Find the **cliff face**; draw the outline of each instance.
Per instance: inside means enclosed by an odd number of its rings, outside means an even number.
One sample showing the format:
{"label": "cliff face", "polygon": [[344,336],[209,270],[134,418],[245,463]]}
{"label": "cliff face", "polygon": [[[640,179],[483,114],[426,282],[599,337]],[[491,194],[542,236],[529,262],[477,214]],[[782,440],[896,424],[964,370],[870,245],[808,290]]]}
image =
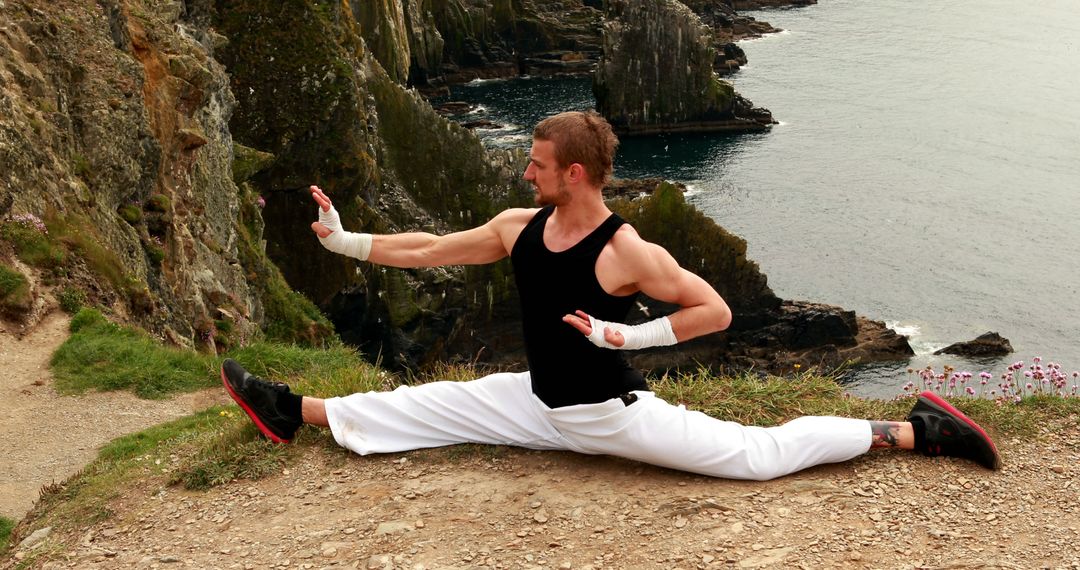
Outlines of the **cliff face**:
{"label": "cliff face", "polygon": [[[254,198],[239,190],[229,175],[234,146],[227,122],[236,105],[223,66],[213,58],[223,38],[188,18],[180,4],[168,2],[144,3],[24,0],[0,4],[0,99],[4,112],[0,114],[0,216],[33,215],[45,221],[49,232],[23,236],[8,219],[5,245],[24,257],[34,241],[52,248],[55,263],[38,263],[38,297],[53,284],[74,284],[89,292],[91,302],[104,303],[121,315],[182,344],[228,344],[246,340],[266,317],[263,290],[249,281],[249,273],[264,274],[289,296],[273,266],[260,254],[243,255],[257,237],[246,234],[236,220],[254,207]],[[295,323],[301,336],[318,336],[320,318]]]}
{"label": "cliff face", "polygon": [[737,95],[730,84],[719,79],[713,68],[717,55],[710,29],[704,25],[696,14],[680,2],[672,0],[610,0],[607,5],[603,36],[603,54],[594,76],[593,90],[597,101],[597,108],[621,134],[647,134],[683,131],[757,131],[766,129],[774,121],[766,110],[751,110],[749,103]]}

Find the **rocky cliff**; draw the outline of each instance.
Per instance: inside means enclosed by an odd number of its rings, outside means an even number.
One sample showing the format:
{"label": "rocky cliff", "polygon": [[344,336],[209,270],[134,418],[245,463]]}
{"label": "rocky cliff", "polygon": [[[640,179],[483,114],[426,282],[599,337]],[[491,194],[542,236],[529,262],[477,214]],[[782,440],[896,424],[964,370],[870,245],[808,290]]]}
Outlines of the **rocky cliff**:
{"label": "rocky cliff", "polygon": [[[224,67],[215,57],[225,38],[189,19],[180,2],[61,1],[20,0],[0,2],[0,212],[5,236],[1,256],[10,261],[19,258],[37,267],[27,272],[39,300],[54,286],[66,286],[179,344],[216,346],[245,341],[267,319],[289,324],[288,339],[313,341],[329,333],[328,323],[302,298],[291,293],[259,248],[257,197],[236,186],[229,173],[235,156],[229,121],[236,104]],[[20,222],[12,216],[43,221],[44,228]],[[250,230],[237,220],[251,220]]]}
{"label": "rocky cliff", "polygon": [[[341,337],[386,363],[413,366],[444,357],[512,359],[520,348],[517,301],[508,265],[402,270],[359,264],[324,251],[309,231],[316,211],[305,189],[312,182],[327,188],[350,230],[447,232],[481,224],[506,206],[530,204],[530,191],[520,183],[522,151],[487,152],[472,133],[438,116],[418,93],[402,86],[435,58],[440,40],[448,54],[477,36],[492,38],[558,24],[552,5],[543,10],[527,3],[399,2],[335,3],[256,0],[198,0],[157,2],[0,0],[0,313],[27,325],[54,303],[92,303],[177,344],[219,350],[245,342],[260,331],[279,340],[317,344],[334,335],[326,312]],[[827,343],[776,327],[782,307],[753,263],[745,259],[745,246],[683,203],[667,198],[619,205],[643,228],[696,226],[700,231],[673,235],[656,229],[655,240],[672,248],[685,265],[704,273],[732,302],[757,347],[773,338],[804,351]],[[561,32],[533,40],[536,46],[561,47],[578,29],[573,22]],[[451,33],[450,21],[463,22],[461,39]],[[722,347],[742,343],[723,336]]]}

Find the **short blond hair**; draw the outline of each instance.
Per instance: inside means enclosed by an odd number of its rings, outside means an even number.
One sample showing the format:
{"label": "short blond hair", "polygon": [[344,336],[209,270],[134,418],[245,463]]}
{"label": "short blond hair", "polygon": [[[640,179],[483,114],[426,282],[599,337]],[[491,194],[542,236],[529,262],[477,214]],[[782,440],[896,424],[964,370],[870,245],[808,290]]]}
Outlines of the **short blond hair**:
{"label": "short blond hair", "polygon": [[609,183],[613,170],[613,161],[619,142],[610,125],[603,117],[594,111],[573,111],[558,114],[547,118],[538,123],[533,132],[533,139],[551,141],[555,147],[555,157],[560,168],[566,168],[575,163],[579,163],[585,168],[589,182],[601,187]]}

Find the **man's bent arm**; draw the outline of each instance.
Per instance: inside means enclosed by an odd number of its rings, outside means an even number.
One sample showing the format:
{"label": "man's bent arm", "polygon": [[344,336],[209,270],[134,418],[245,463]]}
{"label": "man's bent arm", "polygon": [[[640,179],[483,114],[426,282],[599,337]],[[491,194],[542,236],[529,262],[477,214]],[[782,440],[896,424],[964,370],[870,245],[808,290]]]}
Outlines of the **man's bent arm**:
{"label": "man's bent arm", "polygon": [[680,309],[668,317],[676,339],[680,342],[726,329],[730,325],[732,317],[730,308],[712,286],[699,276],[681,267],[667,251],[658,245],[645,242],[645,258],[637,266],[639,272],[638,287],[645,294],[658,300],[679,305]]}

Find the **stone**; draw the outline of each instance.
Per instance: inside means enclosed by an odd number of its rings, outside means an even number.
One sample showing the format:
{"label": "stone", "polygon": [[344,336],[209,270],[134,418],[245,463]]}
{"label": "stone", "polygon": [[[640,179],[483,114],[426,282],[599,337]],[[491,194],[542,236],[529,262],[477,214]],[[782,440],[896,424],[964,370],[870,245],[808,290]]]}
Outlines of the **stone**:
{"label": "stone", "polygon": [[376,536],[395,534],[407,531],[413,529],[413,524],[405,521],[390,521],[390,522],[379,523],[375,531]]}
{"label": "stone", "polygon": [[36,530],[20,542],[16,550],[27,550],[37,545],[46,539],[51,534],[52,526],[46,527]]}

